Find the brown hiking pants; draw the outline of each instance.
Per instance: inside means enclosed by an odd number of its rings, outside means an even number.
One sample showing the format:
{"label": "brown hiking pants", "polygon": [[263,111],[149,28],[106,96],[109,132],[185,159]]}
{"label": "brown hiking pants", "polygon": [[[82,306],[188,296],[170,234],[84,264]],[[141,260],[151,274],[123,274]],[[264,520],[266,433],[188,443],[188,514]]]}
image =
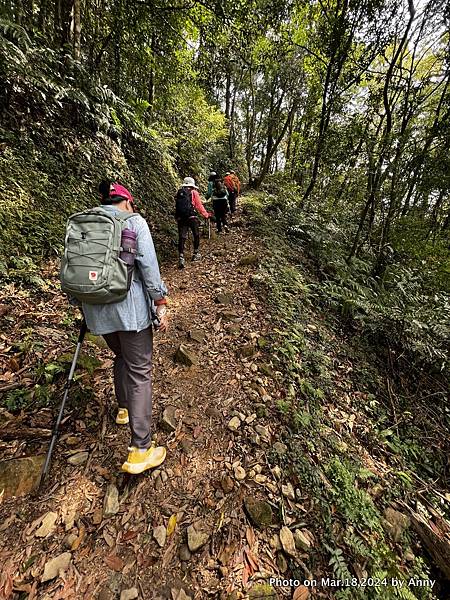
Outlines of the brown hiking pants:
{"label": "brown hiking pants", "polygon": [[140,448],[149,448],[151,444],[152,383],[151,371],[152,367],[152,357],[153,335],[152,328],[150,327],[139,332],[129,331],[109,333],[103,336],[109,347],[115,354],[114,365],[114,381],[116,397],[120,408],[127,408],[132,436],[131,445]]}

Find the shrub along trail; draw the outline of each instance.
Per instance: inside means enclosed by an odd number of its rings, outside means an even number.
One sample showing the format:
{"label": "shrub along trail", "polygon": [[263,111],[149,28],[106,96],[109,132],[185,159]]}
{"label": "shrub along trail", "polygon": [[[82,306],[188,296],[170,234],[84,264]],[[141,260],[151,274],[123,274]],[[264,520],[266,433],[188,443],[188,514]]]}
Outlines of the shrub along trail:
{"label": "shrub along trail", "polygon": [[[301,335],[291,324],[273,334],[269,307],[274,298],[260,293],[269,276],[262,239],[257,240],[240,215],[227,236],[202,241],[203,260],[180,271],[167,263],[161,270],[170,290],[171,329],[167,334],[155,336],[154,369],[154,431],[158,443],[168,446],[168,458],[160,469],[133,478],[119,471],[127,452],[128,428],[116,425],[110,354],[98,338],[88,337],[61,431],[48,484],[42,492],[16,499],[4,498],[0,511],[0,597],[19,599],[169,599],[308,598],[308,590],[266,586],[270,577],[316,578],[319,582],[310,595],[323,598],[371,598],[371,589],[337,597],[335,587],[320,586],[321,577],[367,577],[371,563],[381,579],[393,573],[406,578],[423,572],[415,557],[423,551],[417,539],[408,538],[408,519],[392,509],[385,516],[384,526],[373,501],[392,494],[388,478],[395,464],[387,448],[374,444],[367,419],[356,407],[368,397],[353,378],[354,362],[343,342],[309,301],[295,306],[303,314],[301,328],[307,342],[302,352],[303,365],[328,381],[332,391],[326,394],[307,379],[299,381],[304,399],[302,410],[290,412],[291,390],[273,360],[279,351],[296,364],[300,356],[288,345]],[[10,286],[2,291],[1,377],[0,390],[14,416],[3,410],[0,416],[1,450],[5,459],[45,453],[53,414],[45,405],[60,398],[67,366],[74,349],[76,313],[59,294],[56,273],[43,271],[38,295]],[[308,289],[279,256],[279,267],[271,265],[280,310],[288,316],[287,295]],[[358,478],[349,466],[349,459],[359,462]],[[433,598],[428,588],[421,594],[402,597]],[[329,420],[317,418],[317,404]]]}

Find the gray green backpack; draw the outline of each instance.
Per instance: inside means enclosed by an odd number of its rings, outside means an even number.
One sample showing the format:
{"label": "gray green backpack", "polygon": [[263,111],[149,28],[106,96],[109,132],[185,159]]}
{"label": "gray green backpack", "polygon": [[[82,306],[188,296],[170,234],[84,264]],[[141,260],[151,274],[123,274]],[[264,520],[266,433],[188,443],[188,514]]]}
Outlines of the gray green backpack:
{"label": "gray green backpack", "polygon": [[70,216],[67,223],[64,254],[61,264],[60,277],[62,290],[79,301],[89,304],[108,304],[121,301],[126,298],[131,281],[128,266],[120,257],[122,232],[126,225],[126,221],[136,214],[123,212],[114,215],[98,207],[80,212]]}

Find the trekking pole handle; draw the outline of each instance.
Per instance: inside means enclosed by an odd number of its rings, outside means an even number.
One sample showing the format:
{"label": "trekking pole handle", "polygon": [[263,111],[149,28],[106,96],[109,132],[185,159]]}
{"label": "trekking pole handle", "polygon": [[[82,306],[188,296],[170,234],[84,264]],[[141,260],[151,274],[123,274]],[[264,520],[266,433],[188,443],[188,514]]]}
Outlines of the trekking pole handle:
{"label": "trekking pole handle", "polygon": [[81,325],[78,339],[77,344],[82,344],[83,341],[88,328],[85,320],[84,317]]}

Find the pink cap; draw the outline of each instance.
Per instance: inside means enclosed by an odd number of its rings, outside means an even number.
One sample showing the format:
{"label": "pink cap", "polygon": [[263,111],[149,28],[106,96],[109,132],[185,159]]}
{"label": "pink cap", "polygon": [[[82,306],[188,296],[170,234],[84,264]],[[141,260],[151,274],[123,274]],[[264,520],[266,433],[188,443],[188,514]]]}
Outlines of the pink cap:
{"label": "pink cap", "polygon": [[133,203],[133,198],[130,192],[123,186],[119,184],[115,183],[111,185],[110,196],[111,197],[118,196],[123,197],[123,198],[128,200]]}

